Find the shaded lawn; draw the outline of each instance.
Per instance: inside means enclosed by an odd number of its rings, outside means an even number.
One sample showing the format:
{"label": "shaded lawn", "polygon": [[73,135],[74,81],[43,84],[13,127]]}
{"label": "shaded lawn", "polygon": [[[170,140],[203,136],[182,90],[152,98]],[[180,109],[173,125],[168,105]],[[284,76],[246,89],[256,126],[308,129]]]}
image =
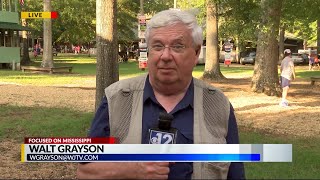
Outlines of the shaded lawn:
{"label": "shaded lawn", "polygon": [[320,174],[319,170],[320,168],[320,156],[319,152],[320,148],[320,138],[296,138],[285,136],[277,136],[270,134],[265,134],[261,132],[252,130],[245,130],[241,129],[240,132],[240,142],[244,144],[292,144],[293,152],[293,162],[283,163],[284,162],[262,163],[245,163],[245,169],[247,178],[252,179],[320,179]]}
{"label": "shaded lawn", "polygon": [[[24,107],[4,105],[0,107],[0,139],[13,139],[22,142],[24,137],[84,137],[87,135],[90,124],[93,117],[93,113],[86,113],[69,109],[63,108],[31,107]],[[303,138],[297,138],[281,136],[277,136],[257,131],[245,129],[240,127],[240,142],[244,144],[293,144],[293,163],[245,163],[246,177],[250,179],[313,179],[320,178],[320,174],[318,170],[320,169],[320,156],[319,152],[320,148],[320,138],[314,138],[309,139]]]}
{"label": "shaded lawn", "polygon": [[24,137],[86,137],[93,115],[93,113],[87,113],[79,111],[75,111],[70,109],[64,108],[57,108],[39,107],[41,106],[33,107],[24,107],[18,106],[0,105],[0,139],[5,138],[16,139],[14,140],[22,141]]}

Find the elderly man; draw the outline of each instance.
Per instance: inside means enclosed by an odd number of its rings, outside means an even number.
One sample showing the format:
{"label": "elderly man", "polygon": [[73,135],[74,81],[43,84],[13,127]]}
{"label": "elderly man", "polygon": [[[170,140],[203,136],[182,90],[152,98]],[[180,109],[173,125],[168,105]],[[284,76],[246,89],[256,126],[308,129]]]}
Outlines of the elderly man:
{"label": "elderly man", "polygon": [[[220,90],[192,77],[192,72],[197,63],[202,43],[202,30],[197,24],[196,18],[191,13],[173,10],[166,10],[155,15],[147,25],[146,40],[148,47],[148,62],[149,74],[117,82],[106,88],[103,101],[95,116],[90,133],[90,137],[102,137],[113,136],[119,138],[120,143],[137,144],[146,144],[150,142],[149,130],[157,126],[160,112],[168,113],[173,117],[172,127],[176,129],[175,144],[219,144],[224,143],[235,144],[239,143],[237,125],[233,109],[229,101]],[[78,170],[78,178],[147,179],[224,179],[244,179],[243,163],[203,163],[181,162],[172,163],[164,162],[120,162],[118,163],[80,163]]]}

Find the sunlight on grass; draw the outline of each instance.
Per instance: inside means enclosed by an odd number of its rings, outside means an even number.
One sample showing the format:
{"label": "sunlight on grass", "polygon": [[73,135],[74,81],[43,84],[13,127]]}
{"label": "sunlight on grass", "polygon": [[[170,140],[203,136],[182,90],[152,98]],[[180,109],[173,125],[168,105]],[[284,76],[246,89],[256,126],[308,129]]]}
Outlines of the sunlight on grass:
{"label": "sunlight on grass", "polygon": [[[23,73],[20,71],[0,70],[0,83],[8,83],[25,84],[41,86],[72,84],[78,85],[80,84],[84,85],[95,86],[95,82],[96,68],[96,56],[88,57],[88,55],[60,54],[58,56],[54,56],[54,66],[73,66],[73,74],[55,74],[27,72]],[[244,66],[236,64],[232,64],[229,68],[220,63],[220,68],[223,75],[228,78],[235,78],[252,77],[253,73],[253,66],[249,65]],[[138,68],[138,61],[130,61],[126,63],[120,63],[119,66],[120,79],[123,79],[137,76],[141,74],[147,73],[148,70],[143,71]],[[308,71],[308,66],[297,66],[296,68],[297,78],[308,78],[312,76],[320,76],[320,71]],[[205,66],[203,65],[199,65],[194,68],[193,76],[199,78],[203,75],[203,73]],[[33,61],[32,64],[34,66],[40,66],[41,62],[41,57],[37,58],[39,59]],[[92,83],[87,84],[88,80]]]}

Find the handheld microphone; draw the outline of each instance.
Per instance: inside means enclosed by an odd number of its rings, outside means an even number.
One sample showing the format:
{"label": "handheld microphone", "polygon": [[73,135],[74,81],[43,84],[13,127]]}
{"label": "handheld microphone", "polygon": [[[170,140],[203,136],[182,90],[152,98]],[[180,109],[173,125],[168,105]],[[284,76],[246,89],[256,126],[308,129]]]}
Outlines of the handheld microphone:
{"label": "handheld microphone", "polygon": [[159,118],[158,127],[149,129],[149,144],[175,144],[176,142],[177,133],[177,129],[170,126],[174,118],[171,114],[160,112],[159,114]]}

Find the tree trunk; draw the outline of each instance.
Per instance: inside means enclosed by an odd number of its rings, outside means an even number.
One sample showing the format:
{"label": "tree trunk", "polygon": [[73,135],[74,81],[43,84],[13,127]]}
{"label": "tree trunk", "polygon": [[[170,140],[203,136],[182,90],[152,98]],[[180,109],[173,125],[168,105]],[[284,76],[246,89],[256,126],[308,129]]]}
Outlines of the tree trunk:
{"label": "tree trunk", "polygon": [[307,48],[307,40],[305,38],[303,41],[303,47],[305,51]]}
{"label": "tree trunk", "polygon": [[218,21],[217,4],[213,3],[211,0],[207,0],[207,17],[206,22],[207,26],[206,49],[206,56],[205,69],[203,74],[203,78],[208,79],[214,81],[220,81],[224,79],[225,79],[220,70],[219,58],[218,33]]}
{"label": "tree trunk", "polygon": [[241,53],[240,48],[239,38],[238,35],[235,39],[236,41],[235,45],[236,43],[236,54],[235,52],[236,59],[236,63],[240,63],[240,51]]}
{"label": "tree trunk", "polygon": [[[31,61],[29,56],[27,36],[27,31],[22,31],[22,44],[23,42],[22,49],[22,58],[20,63],[22,64],[20,65],[26,65],[30,64]],[[25,27],[26,25],[26,19],[21,19],[22,25],[23,26]]]}
{"label": "tree trunk", "polygon": [[96,0],[96,29],[97,51],[97,57],[96,80],[96,101],[95,105],[96,111],[99,106],[102,98],[104,95],[104,89],[113,83],[119,80],[119,74],[117,57],[118,57],[117,27],[116,22],[117,0]]}
{"label": "tree trunk", "polygon": [[282,2],[282,0],[261,0],[261,26],[259,30],[257,49],[257,54],[254,68],[254,72],[251,85],[253,92],[263,93],[274,96],[274,95],[281,96],[281,89],[279,85],[278,73],[277,62],[279,57],[278,54],[279,50],[278,46],[277,37],[279,30],[280,17]]}
{"label": "tree trunk", "polygon": [[280,28],[280,32],[279,43],[279,58],[278,62],[281,62],[283,60],[284,56],[284,48],[285,32],[285,28],[286,30],[285,25],[286,24],[282,24]]}
{"label": "tree trunk", "polygon": [[[43,39],[43,55],[42,60],[41,67],[51,67],[55,66],[53,64],[52,43],[52,20],[49,18],[47,18],[43,20],[43,26],[44,30]],[[51,0],[43,0],[44,6],[44,12],[51,12]]]}
{"label": "tree trunk", "polygon": [[318,19],[317,22],[317,54],[319,54],[320,52],[320,19]]}
{"label": "tree trunk", "polygon": [[91,45],[90,41],[88,44],[88,57],[91,57],[90,51]]}

